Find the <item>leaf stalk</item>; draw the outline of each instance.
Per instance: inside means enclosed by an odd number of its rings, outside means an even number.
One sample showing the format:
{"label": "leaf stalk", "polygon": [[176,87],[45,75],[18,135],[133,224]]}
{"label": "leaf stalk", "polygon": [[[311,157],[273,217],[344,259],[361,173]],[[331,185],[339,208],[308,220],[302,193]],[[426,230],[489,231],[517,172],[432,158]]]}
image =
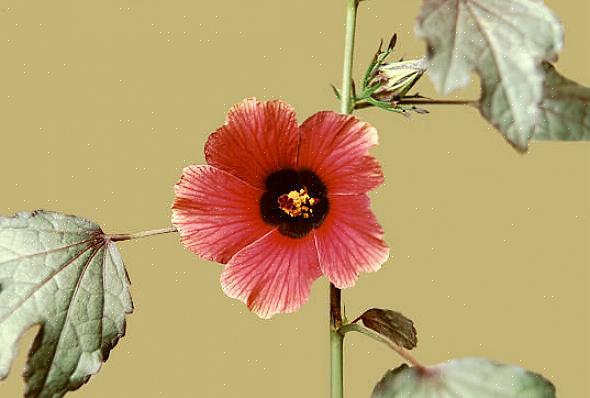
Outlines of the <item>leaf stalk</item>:
{"label": "leaf stalk", "polygon": [[[420,99],[419,100],[413,99],[402,99],[396,102],[397,105],[450,105],[473,106],[478,107],[478,101],[472,100],[442,100]],[[355,103],[354,109],[357,110],[374,107],[375,105],[367,101],[360,101]]]}
{"label": "leaf stalk", "polygon": [[131,240],[153,236],[158,235],[170,233],[178,232],[177,227],[168,227],[166,228],[156,229],[127,234],[112,234],[104,235],[106,239],[108,239],[114,242]]}
{"label": "leaf stalk", "polygon": [[338,332],[343,336],[347,333],[352,332],[357,332],[365,335],[388,346],[389,347],[410,364],[415,367],[418,371],[424,374],[428,373],[430,369],[421,363],[406,350],[389,339],[376,332],[357,323],[349,323],[339,328]]}

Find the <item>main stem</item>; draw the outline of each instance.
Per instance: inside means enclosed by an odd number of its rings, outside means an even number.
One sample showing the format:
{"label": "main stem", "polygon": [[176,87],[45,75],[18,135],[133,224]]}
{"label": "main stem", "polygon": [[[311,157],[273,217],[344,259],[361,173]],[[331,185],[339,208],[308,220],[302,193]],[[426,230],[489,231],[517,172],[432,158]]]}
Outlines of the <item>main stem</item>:
{"label": "main stem", "polygon": [[[341,300],[341,291],[330,283],[330,384],[331,398],[344,398],[343,381],[343,348],[344,334],[340,333],[339,329],[342,325]],[[359,0],[347,0],[347,5],[345,31],[345,39],[342,83],[341,94],[341,104],[340,111],[344,114],[350,114],[354,109],[354,102],[352,98],[352,77],[354,45],[358,4]]]}
{"label": "main stem", "polygon": [[341,301],[341,290],[330,284],[330,361],[331,367],[330,371],[331,387],[331,398],[343,398],[343,348],[344,334],[339,331],[342,324]]}
{"label": "main stem", "polygon": [[330,333],[331,367],[331,398],[343,398],[344,394],[343,387],[343,349],[344,335],[340,334],[337,330],[331,329]]}
{"label": "main stem", "polygon": [[357,10],[359,0],[347,0],[347,8],[345,30],[345,45],[344,50],[343,73],[341,92],[341,105],[340,109],[341,113],[346,114],[352,113],[354,105],[352,99],[352,80],[353,58],[355,37]]}

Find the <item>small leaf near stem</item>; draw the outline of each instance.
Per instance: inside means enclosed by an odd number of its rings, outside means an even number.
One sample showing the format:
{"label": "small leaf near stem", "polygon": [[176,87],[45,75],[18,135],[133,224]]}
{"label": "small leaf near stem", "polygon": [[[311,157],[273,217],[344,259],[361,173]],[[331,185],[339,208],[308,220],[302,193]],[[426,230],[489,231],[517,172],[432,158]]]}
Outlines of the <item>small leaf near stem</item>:
{"label": "small leaf near stem", "polygon": [[417,345],[417,334],[413,322],[402,314],[395,311],[384,309],[374,308],[366,311],[354,321],[361,320],[366,327],[376,332],[394,342],[398,345],[406,349],[411,350]]}
{"label": "small leaf near stem", "polygon": [[339,101],[341,100],[341,95],[338,89],[332,84],[331,83],[331,87],[333,91],[333,92]]}
{"label": "small leaf near stem", "polygon": [[105,235],[105,237],[111,241],[115,242],[120,241],[124,241],[136,239],[158,235],[170,233],[178,232],[175,227],[168,227],[164,228],[139,232],[135,233],[127,234],[113,234]]}

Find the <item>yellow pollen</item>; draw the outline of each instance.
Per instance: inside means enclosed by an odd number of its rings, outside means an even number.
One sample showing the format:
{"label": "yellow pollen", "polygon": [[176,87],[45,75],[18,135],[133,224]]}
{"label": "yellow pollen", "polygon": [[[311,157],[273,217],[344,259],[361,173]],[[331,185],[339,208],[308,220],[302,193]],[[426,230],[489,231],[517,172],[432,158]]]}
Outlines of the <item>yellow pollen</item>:
{"label": "yellow pollen", "polygon": [[312,206],[320,201],[316,198],[310,197],[305,187],[299,190],[293,190],[286,194],[280,195],[278,199],[279,208],[291,217],[301,217],[307,219],[311,217],[313,212]]}

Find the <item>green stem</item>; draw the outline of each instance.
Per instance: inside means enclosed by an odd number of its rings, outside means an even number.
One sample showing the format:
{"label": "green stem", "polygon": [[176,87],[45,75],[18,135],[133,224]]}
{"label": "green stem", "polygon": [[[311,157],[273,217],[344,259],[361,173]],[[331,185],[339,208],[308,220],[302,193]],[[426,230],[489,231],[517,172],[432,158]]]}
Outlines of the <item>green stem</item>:
{"label": "green stem", "polygon": [[330,330],[331,367],[331,398],[341,398],[344,396],[343,385],[343,347],[344,335],[333,329]]}
{"label": "green stem", "polygon": [[[342,325],[341,298],[341,291],[332,284],[330,284],[330,398],[344,398],[343,377],[343,349],[344,335],[339,330]],[[354,108],[352,72],[353,67],[354,45],[355,37],[357,12],[359,0],[346,0],[347,4],[345,31],[345,37],[342,84],[341,93],[341,103],[340,112],[344,114],[349,114],[353,112]]]}
{"label": "green stem", "polygon": [[347,0],[347,9],[345,31],[345,42],[343,68],[343,74],[341,94],[341,105],[340,109],[341,113],[346,114],[352,113],[354,106],[352,95],[352,79],[353,59],[357,12],[358,6],[358,0]]}

